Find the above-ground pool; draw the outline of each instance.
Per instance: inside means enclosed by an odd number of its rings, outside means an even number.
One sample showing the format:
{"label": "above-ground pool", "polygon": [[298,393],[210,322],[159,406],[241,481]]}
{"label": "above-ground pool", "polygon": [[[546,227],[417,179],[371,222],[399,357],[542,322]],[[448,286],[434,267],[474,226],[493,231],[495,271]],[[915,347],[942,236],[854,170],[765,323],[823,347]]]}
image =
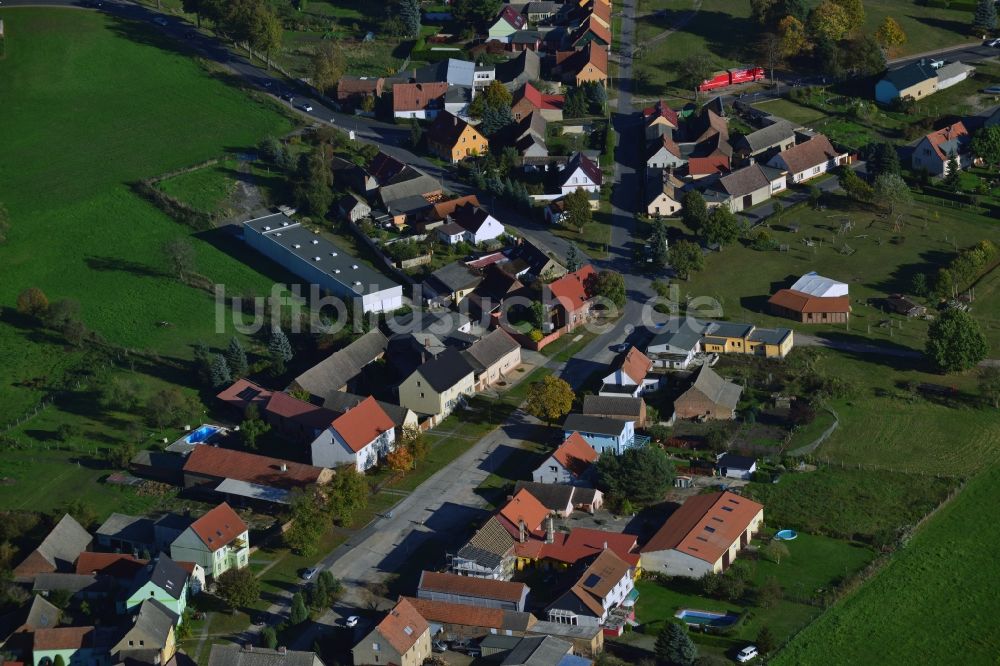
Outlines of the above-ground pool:
{"label": "above-ground pool", "polygon": [[681,609],[675,615],[676,618],[680,619],[690,625],[718,627],[728,627],[736,623],[739,618],[738,614],[705,611],[690,609]]}
{"label": "above-ground pool", "polygon": [[217,426],[209,425],[202,425],[185,437],[185,441],[190,444],[195,444],[204,442],[208,440],[221,429]]}
{"label": "above-ground pool", "polygon": [[774,536],[775,539],[784,541],[788,541],[793,540],[797,538],[797,532],[793,530],[785,529],[777,532]]}

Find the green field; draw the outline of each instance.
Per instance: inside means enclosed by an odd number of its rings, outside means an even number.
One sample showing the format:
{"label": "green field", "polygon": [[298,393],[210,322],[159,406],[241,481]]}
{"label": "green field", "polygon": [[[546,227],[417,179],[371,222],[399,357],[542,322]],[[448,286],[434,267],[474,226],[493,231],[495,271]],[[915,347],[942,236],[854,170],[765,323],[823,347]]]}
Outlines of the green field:
{"label": "green field", "polygon": [[1000,570],[995,565],[994,549],[1000,533],[997,521],[984,519],[983,508],[994,503],[1000,480],[1000,468],[994,467],[972,480],[953,502],[935,515],[879,575],[850,597],[835,606],[795,638],[772,663],[780,665],[828,663],[834,654],[838,663],[910,664],[916,659],[922,663],[993,663],[1000,652],[1000,636],[995,629],[995,619],[1000,612],[1000,599],[995,592],[1000,586]]}
{"label": "green field", "polygon": [[[0,467],[19,470],[16,484],[0,486],[0,506],[20,505],[46,511],[65,501],[70,488],[89,497],[100,474],[91,457],[94,449],[121,441],[123,431],[134,423],[141,437],[152,437],[132,415],[99,413],[85,377],[98,361],[94,352],[69,346],[12,312],[17,294],[29,286],[41,287],[50,300],[78,300],[83,322],[113,346],[137,350],[133,375],[144,393],[171,383],[188,384],[193,380],[177,363],[191,357],[190,345],[201,339],[221,346],[229,336],[214,334],[214,303],[210,294],[184,285],[167,274],[161,247],[166,241],[187,235],[195,246],[197,271],[235,292],[266,293],[272,280],[237,259],[246,255],[235,242],[211,231],[195,236],[133,193],[128,184],[215,157],[227,150],[254,146],[263,135],[285,133],[291,126],[270,104],[259,103],[200,68],[194,60],[145,26],[124,22],[99,13],[70,9],[0,9],[7,33],[7,57],[0,62],[0,127],[4,127],[4,159],[0,165],[0,192],[13,220],[9,242],[0,247],[0,353],[6,361],[0,388],[0,423],[10,422],[29,412],[44,395],[61,394],[58,405],[10,433],[21,448],[4,448]],[[57,474],[22,467],[40,446],[52,446],[53,430],[64,423],[71,428],[71,441],[60,443],[67,450],[42,455],[54,465],[71,458],[82,463]],[[59,483],[47,493],[37,480]]]}
{"label": "green field", "polygon": [[176,198],[197,210],[211,214],[220,208],[235,191],[237,184],[236,178],[239,162],[232,159],[225,159],[217,164],[168,178],[158,182],[156,186],[165,193]]}

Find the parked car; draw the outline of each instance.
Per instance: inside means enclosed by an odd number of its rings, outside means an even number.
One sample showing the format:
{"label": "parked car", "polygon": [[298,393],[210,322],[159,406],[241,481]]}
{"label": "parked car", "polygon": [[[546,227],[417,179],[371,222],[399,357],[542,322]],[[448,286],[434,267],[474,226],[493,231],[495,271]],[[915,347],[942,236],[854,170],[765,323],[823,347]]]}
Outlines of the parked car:
{"label": "parked car", "polygon": [[737,662],[744,663],[749,662],[759,655],[756,646],[748,646],[739,651],[736,656]]}
{"label": "parked car", "polygon": [[1000,86],[992,86],[983,89],[982,92],[985,94],[1000,94]]}
{"label": "parked car", "polygon": [[288,102],[292,102],[294,98],[294,97],[291,93],[287,92],[284,93],[280,95],[281,99]]}
{"label": "parked car", "polygon": [[153,22],[162,27],[164,27],[168,25],[168,21],[164,18],[159,16],[153,19]]}
{"label": "parked car", "polygon": [[356,616],[349,616],[345,621],[345,626],[351,628],[355,627],[358,625],[360,617]]}
{"label": "parked car", "polygon": [[986,46],[988,46],[996,48],[1000,48],[1000,38],[996,38],[998,39],[993,39],[986,42],[985,43]]}
{"label": "parked car", "polygon": [[620,353],[626,351],[631,345],[626,342],[616,344],[609,347],[609,350],[615,353]]}
{"label": "parked car", "polygon": [[301,105],[300,104],[300,109],[306,112],[311,112],[313,111],[313,107],[308,102]]}
{"label": "parked car", "polygon": [[448,647],[445,643],[439,640],[432,641],[432,651],[436,653],[442,653],[447,651]]}
{"label": "parked car", "polygon": [[314,568],[309,568],[303,571],[301,575],[301,579],[308,581],[312,579],[318,572],[318,568],[312,567]]}

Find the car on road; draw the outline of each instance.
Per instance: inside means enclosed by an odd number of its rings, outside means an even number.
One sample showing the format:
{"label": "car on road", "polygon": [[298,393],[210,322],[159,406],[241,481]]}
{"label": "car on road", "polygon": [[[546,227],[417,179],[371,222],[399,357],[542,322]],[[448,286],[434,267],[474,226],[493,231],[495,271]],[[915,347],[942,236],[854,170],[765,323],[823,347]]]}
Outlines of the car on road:
{"label": "car on road", "polygon": [[300,109],[308,113],[313,111],[313,109],[312,105],[307,102],[300,105]]}
{"label": "car on road", "polygon": [[992,86],[984,89],[981,91],[985,94],[1000,94],[1000,86]]}
{"label": "car on road", "polygon": [[1000,48],[1000,38],[996,38],[998,39],[993,39],[985,42],[986,47],[987,46],[996,48]]}
{"label": "car on road", "polygon": [[360,618],[357,616],[349,616],[344,622],[345,626],[351,628],[355,627],[358,625]]}
{"label": "car on road", "polygon": [[620,353],[625,351],[631,346],[626,342],[625,342],[609,346],[609,350],[615,353]]}
{"label": "car on road", "polygon": [[162,27],[164,27],[168,25],[168,21],[164,18],[159,16],[153,19],[153,22]]}
{"label": "car on road", "polygon": [[273,81],[269,80],[265,80],[261,83],[263,87],[269,89],[273,86]]}
{"label": "car on road", "polygon": [[758,656],[758,651],[756,647],[751,645],[744,648],[737,653],[736,660],[741,663],[749,662]]}
{"label": "car on road", "polygon": [[448,647],[444,642],[439,640],[435,640],[432,644],[432,651],[436,653],[442,653],[447,651]]}
{"label": "car on road", "polygon": [[285,101],[290,102],[292,102],[294,98],[293,94],[289,93],[290,92],[286,92],[281,94],[280,98]]}
{"label": "car on road", "polygon": [[318,568],[314,567],[313,568],[309,568],[303,571],[301,575],[301,579],[308,581],[315,577],[319,570]]}

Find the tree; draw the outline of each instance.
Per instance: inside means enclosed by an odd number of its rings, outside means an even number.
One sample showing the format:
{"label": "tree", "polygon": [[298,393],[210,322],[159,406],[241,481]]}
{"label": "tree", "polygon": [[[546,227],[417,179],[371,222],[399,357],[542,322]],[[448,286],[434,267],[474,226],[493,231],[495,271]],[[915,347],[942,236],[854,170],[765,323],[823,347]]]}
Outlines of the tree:
{"label": "tree", "polygon": [[256,404],[251,404],[247,408],[240,426],[240,432],[245,446],[249,449],[253,450],[257,448],[257,439],[271,430],[271,426],[260,417],[259,409]]}
{"label": "tree", "polygon": [[994,408],[1000,408],[1000,368],[993,366],[987,366],[979,370],[978,377],[978,388],[983,397],[992,404]]}
{"label": "tree", "polygon": [[989,165],[1000,165],[1000,125],[993,125],[979,129],[973,138],[971,146],[974,154]]}
{"label": "tree", "polygon": [[387,454],[386,462],[391,470],[401,472],[407,471],[413,468],[414,464],[413,456],[408,448],[404,446],[397,446],[394,450]]}
{"label": "tree", "polygon": [[832,0],[825,0],[810,12],[808,23],[809,32],[817,41],[822,40],[835,43],[844,37],[851,29],[850,19],[844,7]]}
{"label": "tree", "polygon": [[209,374],[211,384],[213,388],[220,388],[228,385],[232,383],[232,378],[229,367],[223,354],[215,354],[212,356]]}
{"label": "tree", "polygon": [[701,234],[704,227],[708,221],[709,216],[706,203],[701,193],[696,190],[692,189],[685,194],[682,201],[682,221],[694,234]]}
{"label": "tree", "polygon": [[83,527],[87,529],[96,524],[98,516],[91,504],[77,497],[68,501],[63,508],[63,512],[70,515]]}
{"label": "tree", "polygon": [[847,32],[853,32],[859,29],[864,25],[865,19],[865,13],[863,0],[831,0],[843,9],[848,24]]}
{"label": "tree", "polygon": [[259,17],[259,22],[252,37],[252,41],[257,49],[264,52],[267,68],[270,69],[272,54],[280,49],[284,34],[281,22],[270,5],[265,4],[264,9]]}
{"label": "tree", "polygon": [[290,624],[294,626],[301,624],[307,620],[309,616],[308,611],[305,605],[302,593],[300,592],[294,592],[292,599],[289,620]]}
{"label": "tree", "polygon": [[973,18],[972,26],[976,34],[985,35],[992,33],[997,28],[997,11],[995,3],[991,0],[978,0]]}
{"label": "tree", "polygon": [[358,511],[363,510],[367,505],[370,488],[365,476],[354,468],[349,466],[339,469],[333,479],[326,487],[328,495],[327,508],[331,518],[336,522],[342,525],[350,523]]}
{"label": "tree", "polygon": [[246,353],[238,337],[233,336],[230,341],[225,354],[225,358],[234,377],[239,378],[244,377],[249,370],[249,366]]}
{"label": "tree", "polygon": [[598,273],[594,276],[592,286],[588,286],[588,292],[594,296],[600,296],[615,304],[619,310],[625,306],[626,300],[626,292],[625,281],[623,277],[619,272],[604,270]]}
{"label": "tree", "polygon": [[907,41],[907,36],[898,22],[888,15],[881,23],[875,33],[875,38],[880,45],[887,51],[892,51],[901,46]]}
{"label": "tree", "polygon": [[184,422],[192,421],[203,411],[199,402],[194,396],[186,394],[177,387],[168,387],[153,394],[147,402],[145,409],[149,421],[156,427],[176,426]]}
{"label": "tree", "polygon": [[652,232],[650,238],[651,256],[654,265],[658,268],[665,268],[669,262],[669,233],[667,225],[663,220],[658,219],[654,219],[652,225]]}
{"label": "tree", "polygon": [[272,358],[279,359],[284,362],[290,361],[294,356],[289,340],[279,325],[272,328],[268,348],[270,354]]}
{"label": "tree", "polygon": [[757,27],[766,28],[777,0],[750,0],[751,14],[751,20]]}
{"label": "tree", "polygon": [[580,87],[570,88],[565,97],[564,106],[564,116],[567,118],[579,118],[587,115],[587,104],[586,95]]}
{"label": "tree", "polygon": [[564,213],[563,224],[578,231],[581,230],[593,220],[593,212],[590,205],[590,199],[587,192],[581,188],[578,189],[565,196],[563,200],[564,204]]}
{"label": "tree", "polygon": [[943,180],[943,184],[946,189],[952,192],[958,192],[960,188],[961,174],[960,165],[956,155],[952,152],[946,165],[946,172]]}
{"label": "tree", "polygon": [[768,654],[774,650],[777,646],[777,641],[769,627],[764,624],[759,631],[756,638],[755,644],[761,654]]}
{"label": "tree", "polygon": [[481,123],[478,128],[485,136],[492,137],[515,122],[512,112],[511,107],[499,107],[487,106],[483,111]]}
{"label": "tree", "polygon": [[420,462],[424,460],[428,454],[430,447],[423,431],[416,427],[410,426],[404,426],[399,440],[396,445],[405,446],[410,452],[415,462]]}
{"label": "tree", "polygon": [[805,26],[802,21],[793,16],[786,16],[778,23],[778,34],[781,56],[786,59],[794,58],[809,50],[810,44]]}
{"label": "tree", "polygon": [[418,0],[397,0],[395,7],[395,14],[400,20],[406,31],[406,37],[415,38],[419,36],[421,24],[421,14]]}
{"label": "tree", "polygon": [[882,142],[875,145],[869,165],[872,175],[876,177],[883,174],[889,174],[900,175],[901,169],[899,158],[896,148],[891,144],[886,142]]}
{"label": "tree", "polygon": [[679,666],[693,666],[698,656],[697,648],[689,636],[686,625],[674,620],[668,620],[664,625],[657,638],[654,649],[657,658],[664,663]]}
{"label": "tree", "polygon": [[841,187],[852,200],[865,203],[869,203],[873,201],[875,193],[873,187],[858,176],[854,170],[847,167],[843,167],[839,175],[838,180]]}
{"label": "tree", "polygon": [[604,84],[596,82],[584,83],[582,87],[587,101],[590,113],[597,115],[604,115],[607,111],[606,107],[607,103],[607,90]]}
{"label": "tree", "polygon": [[696,244],[683,240],[675,243],[671,246],[668,252],[669,262],[678,276],[686,280],[690,278],[691,274],[702,269],[704,264],[704,258],[700,247]]}
{"label": "tree", "polygon": [[42,290],[36,287],[31,287],[24,290],[18,295],[16,303],[17,311],[22,314],[41,319],[49,308],[49,302],[46,296]]}
{"label": "tree", "polygon": [[779,601],[783,598],[783,589],[775,577],[770,576],[756,589],[757,605],[763,608],[769,608]]}
{"label": "tree", "polygon": [[311,82],[322,94],[328,94],[330,90],[334,88],[344,73],[346,66],[346,58],[337,40],[323,40],[314,53],[311,60]]}
{"label": "tree", "polygon": [[815,209],[819,209],[823,196],[822,190],[814,184],[808,186],[808,199],[811,207]]}
{"label": "tree", "polygon": [[323,218],[329,211],[334,200],[332,185],[332,173],[328,156],[329,146],[321,145],[315,147],[308,156],[303,156],[300,161],[299,182],[295,190],[296,201],[299,206],[311,215]]}
{"label": "tree", "polygon": [[847,62],[858,76],[873,76],[885,70],[886,66],[886,59],[884,50],[870,34],[849,41],[844,47],[844,52],[848,55]]}
{"label": "tree", "polygon": [[672,484],[675,473],[673,465],[663,450],[657,446],[642,446],[626,449],[620,456],[608,453],[601,456],[596,463],[598,485],[601,489],[619,502],[626,498],[634,504],[646,505],[661,501]]}
{"label": "tree", "polygon": [[986,339],[977,321],[969,313],[956,309],[948,309],[930,324],[925,351],[940,370],[948,372],[964,371],[975,366],[987,356],[989,349]]}
{"label": "tree", "polygon": [[311,556],[316,553],[320,539],[327,526],[327,520],[325,514],[324,498],[320,492],[314,485],[299,493],[293,494],[291,501],[291,527],[284,533],[283,538],[286,545],[298,555]]}
{"label": "tree", "polygon": [[260,633],[261,646],[274,651],[278,646],[278,640],[276,632],[274,628],[269,626],[265,626]]}
{"label": "tree", "polygon": [[563,379],[550,375],[545,375],[541,380],[533,383],[529,388],[527,398],[527,411],[534,416],[551,424],[565,417],[571,410],[575,395],[571,386]]}
{"label": "tree", "polygon": [[874,188],[875,196],[880,205],[886,209],[891,217],[902,207],[912,203],[912,193],[902,177],[897,174],[886,173],[878,176],[875,181]]}
{"label": "tree", "polygon": [[713,62],[708,56],[703,53],[696,52],[686,57],[679,63],[677,68],[680,74],[680,84],[687,88],[693,89],[700,85],[705,80],[710,78],[714,72],[715,66]]}
{"label": "tree", "polygon": [[569,272],[574,272],[580,268],[581,263],[577,246],[572,241],[569,245],[566,256],[566,267]]}
{"label": "tree", "polygon": [[190,241],[185,238],[175,238],[167,242],[161,247],[170,271],[175,275],[182,280],[189,274],[195,270],[195,253],[194,248]]}
{"label": "tree", "polygon": [[228,569],[217,578],[216,585],[216,594],[221,599],[233,610],[250,606],[260,598],[260,585],[258,579],[250,569],[246,567],[241,569],[233,568]]}
{"label": "tree", "polygon": [[910,290],[915,296],[924,297],[929,294],[930,290],[926,274],[921,272],[913,275],[911,279]]}
{"label": "tree", "polygon": [[64,658],[61,654],[57,654],[52,662],[53,666],[66,666]]}
{"label": "tree", "polygon": [[499,13],[501,6],[501,0],[454,0],[451,5],[451,10],[453,17],[458,24],[467,25],[476,28],[483,27]]}
{"label": "tree", "polygon": [[483,104],[487,107],[505,107],[509,109],[513,103],[512,94],[502,82],[498,80],[493,80],[477,97],[477,99],[482,98]]}
{"label": "tree", "polygon": [[[780,565],[782,559],[790,556],[789,550],[785,544],[780,541],[772,539],[762,550],[764,557],[773,562]],[[795,400],[796,403],[805,401]]]}
{"label": "tree", "polygon": [[774,17],[781,17],[791,16],[804,23],[808,18],[809,11],[810,7],[806,0],[779,0],[774,7]]}
{"label": "tree", "polygon": [[10,218],[9,213],[4,205],[0,202],[0,244],[6,243],[10,227]]}
{"label": "tree", "polygon": [[745,224],[726,206],[717,206],[711,212],[707,223],[703,228],[703,236],[708,243],[726,245],[736,242],[745,229]]}

